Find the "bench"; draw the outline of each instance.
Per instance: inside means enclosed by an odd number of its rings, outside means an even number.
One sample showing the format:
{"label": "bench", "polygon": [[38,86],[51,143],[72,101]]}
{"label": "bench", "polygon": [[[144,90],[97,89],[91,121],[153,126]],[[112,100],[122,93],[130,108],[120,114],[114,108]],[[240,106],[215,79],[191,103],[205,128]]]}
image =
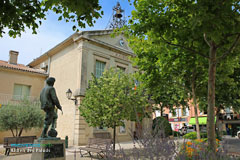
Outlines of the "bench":
{"label": "bench", "polygon": [[89,138],[88,143],[86,147],[82,147],[78,148],[80,149],[80,154],[82,158],[84,154],[82,152],[83,151],[87,152],[85,154],[89,154],[90,156],[91,157],[92,157],[92,153],[96,153],[99,158],[104,158],[104,154],[105,154],[107,150],[107,146],[112,144],[112,140],[110,139],[94,138]]}
{"label": "bench", "polygon": [[110,132],[96,132],[94,133],[93,134],[94,138],[108,139],[111,139],[111,135]]}
{"label": "bench", "polygon": [[[18,148],[15,146],[11,144],[33,144],[35,139],[38,137],[34,136],[23,136],[21,137],[4,137],[4,143],[3,147],[6,148],[5,155],[9,156],[11,149],[12,148]],[[27,148],[25,147],[20,147],[23,148]]]}

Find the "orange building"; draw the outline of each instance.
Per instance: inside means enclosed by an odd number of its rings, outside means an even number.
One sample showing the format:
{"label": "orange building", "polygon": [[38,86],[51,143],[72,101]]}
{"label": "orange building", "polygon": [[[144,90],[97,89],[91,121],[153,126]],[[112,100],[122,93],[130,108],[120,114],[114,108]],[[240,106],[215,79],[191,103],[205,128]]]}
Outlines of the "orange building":
{"label": "orange building", "polygon": [[[164,108],[163,111],[163,116],[167,116],[172,128],[174,131],[178,131],[180,129],[184,126],[191,126],[195,124],[195,118],[194,107],[190,102],[189,107],[176,107],[172,110],[168,109],[169,108]],[[202,112],[201,113],[198,109],[198,113],[199,119],[201,122],[200,126],[201,125],[206,125],[206,120],[207,116],[206,113]],[[161,114],[160,111],[156,111],[153,117],[157,117],[162,115]]]}

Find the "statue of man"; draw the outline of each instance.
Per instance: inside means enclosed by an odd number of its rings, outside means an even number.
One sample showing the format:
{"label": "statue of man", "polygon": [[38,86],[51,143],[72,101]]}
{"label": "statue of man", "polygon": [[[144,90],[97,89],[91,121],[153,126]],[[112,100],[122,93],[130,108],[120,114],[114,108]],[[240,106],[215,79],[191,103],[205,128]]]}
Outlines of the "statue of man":
{"label": "statue of man", "polygon": [[[46,138],[47,136],[47,132],[50,125],[51,125],[51,130],[53,130],[57,133],[55,130],[56,125],[56,121],[58,117],[56,112],[55,111],[55,106],[60,110],[62,111],[62,108],[57,97],[55,89],[53,86],[55,82],[55,78],[51,77],[48,77],[46,81],[46,85],[42,90],[40,95],[41,109],[43,109],[46,113],[44,124],[44,127],[41,136],[41,138]],[[55,136],[56,138],[56,135]]]}

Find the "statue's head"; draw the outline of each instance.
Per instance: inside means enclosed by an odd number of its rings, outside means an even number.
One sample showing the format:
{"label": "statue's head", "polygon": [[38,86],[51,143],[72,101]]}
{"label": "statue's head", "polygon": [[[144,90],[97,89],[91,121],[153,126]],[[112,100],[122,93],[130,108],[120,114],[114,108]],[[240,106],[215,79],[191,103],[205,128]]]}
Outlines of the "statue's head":
{"label": "statue's head", "polygon": [[47,78],[46,82],[49,86],[53,86],[55,82],[55,78],[51,77]]}

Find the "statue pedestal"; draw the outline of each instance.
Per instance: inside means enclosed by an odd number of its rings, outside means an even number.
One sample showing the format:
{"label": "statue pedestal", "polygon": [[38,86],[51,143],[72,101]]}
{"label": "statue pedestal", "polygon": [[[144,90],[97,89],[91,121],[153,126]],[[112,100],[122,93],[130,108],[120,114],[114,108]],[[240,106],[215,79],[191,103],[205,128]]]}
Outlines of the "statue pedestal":
{"label": "statue pedestal", "polygon": [[33,149],[31,160],[66,160],[65,147],[65,141],[60,139],[61,138],[41,138],[39,139],[34,141],[34,145],[35,147]]}

